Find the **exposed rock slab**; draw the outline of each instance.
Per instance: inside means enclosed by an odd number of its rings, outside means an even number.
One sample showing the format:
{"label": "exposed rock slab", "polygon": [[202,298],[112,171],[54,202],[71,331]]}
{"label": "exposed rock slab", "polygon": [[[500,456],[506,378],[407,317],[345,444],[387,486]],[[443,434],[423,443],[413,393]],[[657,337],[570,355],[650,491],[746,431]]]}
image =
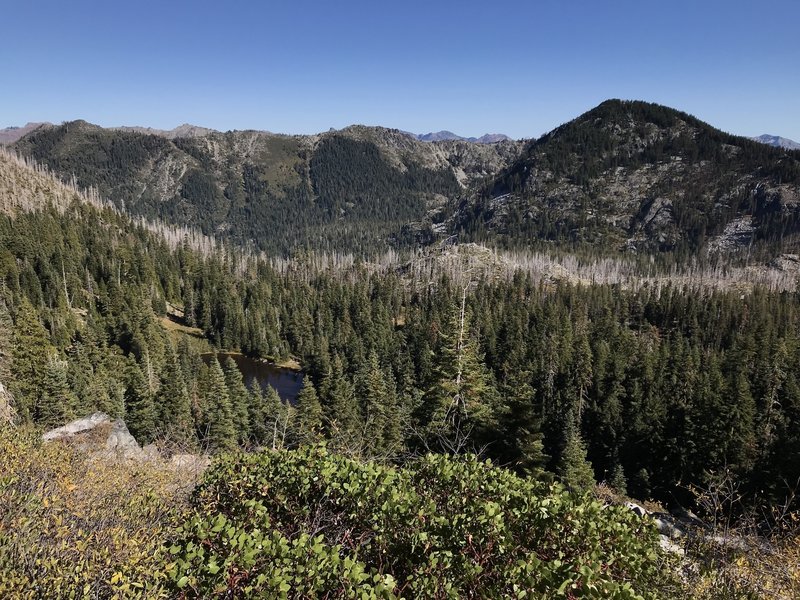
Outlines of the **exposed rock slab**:
{"label": "exposed rock slab", "polygon": [[125,423],[122,419],[113,419],[103,412],[97,412],[89,416],[73,421],[63,426],[47,432],[43,435],[43,441],[48,442],[59,440],[74,444],[81,450],[90,453],[110,457],[139,460],[146,459],[151,453],[143,450],[133,436],[129,432]]}
{"label": "exposed rock slab", "polygon": [[0,425],[13,425],[16,415],[13,405],[12,397],[10,393],[0,381]]}

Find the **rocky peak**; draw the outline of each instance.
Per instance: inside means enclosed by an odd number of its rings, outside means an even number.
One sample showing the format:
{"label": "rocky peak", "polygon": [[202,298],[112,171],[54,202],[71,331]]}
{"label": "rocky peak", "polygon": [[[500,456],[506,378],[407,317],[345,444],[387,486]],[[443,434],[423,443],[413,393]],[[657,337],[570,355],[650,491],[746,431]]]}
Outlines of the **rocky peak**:
{"label": "rocky peak", "polygon": [[753,140],[763,144],[790,150],[800,150],[800,143],[794,141],[790,139],[779,136],[764,134],[760,136],[751,138]]}

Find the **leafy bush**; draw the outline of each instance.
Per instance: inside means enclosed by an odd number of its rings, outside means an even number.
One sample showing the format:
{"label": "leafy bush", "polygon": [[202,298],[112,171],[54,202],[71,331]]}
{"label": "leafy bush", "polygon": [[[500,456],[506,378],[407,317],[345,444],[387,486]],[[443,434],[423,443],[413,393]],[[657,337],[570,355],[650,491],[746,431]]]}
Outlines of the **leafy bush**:
{"label": "leafy bush", "polygon": [[169,527],[175,525],[177,498],[175,474],[154,464],[119,463],[89,458],[75,449],[61,443],[43,444],[35,432],[0,427],[0,598],[105,598],[166,597],[158,567],[162,564],[157,553]]}
{"label": "leafy bush", "polygon": [[194,511],[167,550],[172,557],[168,568],[174,591],[183,597],[294,597],[431,598],[490,597],[540,598],[544,596],[624,598],[665,597],[674,585],[659,553],[655,528],[623,508],[608,506],[589,498],[570,495],[561,486],[547,486],[469,457],[451,458],[432,454],[404,468],[354,461],[317,448],[232,456],[218,460],[194,494]]}

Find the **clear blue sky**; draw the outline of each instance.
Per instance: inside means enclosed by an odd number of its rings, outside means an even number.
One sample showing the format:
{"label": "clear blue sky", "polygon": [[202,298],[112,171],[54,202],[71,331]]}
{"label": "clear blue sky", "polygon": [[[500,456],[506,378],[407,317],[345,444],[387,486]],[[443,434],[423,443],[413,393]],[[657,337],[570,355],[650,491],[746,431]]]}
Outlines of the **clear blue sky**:
{"label": "clear blue sky", "polygon": [[222,130],[251,128],[290,133],[311,133],[358,123],[395,127],[421,133],[445,128],[466,136],[499,131],[517,137],[536,137],[608,98],[645,99],[685,110],[725,130],[742,135],[777,134],[800,141],[800,0],[627,1],[499,0],[478,2],[305,0],[219,1],[82,0],[38,1],[0,0],[1,127],[39,120],[58,122],[80,118],[102,125],[143,125],[168,129],[185,121]]}

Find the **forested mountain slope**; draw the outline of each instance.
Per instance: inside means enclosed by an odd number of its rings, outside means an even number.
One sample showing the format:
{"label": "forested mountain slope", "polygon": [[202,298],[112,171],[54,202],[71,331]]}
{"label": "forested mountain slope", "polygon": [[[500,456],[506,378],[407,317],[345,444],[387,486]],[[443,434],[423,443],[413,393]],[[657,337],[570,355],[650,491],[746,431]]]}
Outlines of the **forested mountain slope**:
{"label": "forested mountain slope", "polygon": [[798,249],[800,186],[800,154],[721,132],[685,113],[655,104],[610,100],[535,141],[477,144],[466,141],[421,142],[400,131],[360,125],[312,136],[288,136],[253,131],[221,132],[189,127],[152,134],[141,128],[103,129],[81,121],[37,128],[13,147],[84,187],[96,187],[101,195],[134,214],[189,226],[284,255],[306,248],[366,253],[391,247],[413,247],[455,234],[469,240],[515,247],[550,247],[590,249],[604,254],[665,252],[680,261],[717,254],[766,259]]}
{"label": "forested mountain slope", "polygon": [[417,141],[396,130],[358,126],[314,136],[287,136],[251,131],[220,133],[206,130],[196,135],[167,136],[98,127],[79,120],[56,127],[43,127],[22,139],[13,148],[45,165],[64,178],[74,178],[81,187],[96,187],[102,196],[135,215],[162,219],[175,224],[196,227],[208,234],[223,234],[237,242],[280,253],[306,248],[364,251],[388,248],[390,242],[417,241],[418,231],[429,231],[429,223],[438,208],[496,172],[514,158],[521,143],[509,141],[486,145],[454,140],[432,144]]}
{"label": "forested mountain slope", "polygon": [[43,209],[50,205],[62,211],[66,210],[73,202],[85,202],[100,206],[102,203],[96,194],[84,194],[76,186],[58,181],[44,169],[13,153],[0,149],[0,212],[10,215]]}
{"label": "forested mountain slope", "polygon": [[[0,384],[12,393],[19,429],[1,431],[0,468],[7,472],[0,542],[1,590],[30,589],[32,580],[53,598],[101,580],[104,598],[133,583],[174,596],[208,597],[242,587],[263,594],[292,590],[287,580],[314,590],[346,590],[380,584],[385,596],[439,596],[456,589],[482,598],[518,592],[520,582],[539,597],[592,585],[599,596],[649,594],[670,583],[659,559],[654,527],[630,513],[538,483],[559,478],[575,493],[601,482],[640,498],[691,506],[690,486],[712,486],[720,472],[731,478],[747,506],[788,515],[798,508],[792,485],[800,476],[800,315],[797,291],[699,289],[666,283],[629,289],[619,285],[534,278],[519,270],[494,278],[470,269],[400,269],[354,262],[317,268],[310,259],[271,263],[234,247],[194,249],[87,197],[11,156],[0,156]],[[142,484],[143,468],[129,498],[119,499],[131,472],[86,490],[99,471],[65,450],[41,448],[24,427],[50,428],[98,410],[123,418],[140,443],[157,440],[163,450],[219,453],[258,447],[292,451],[240,455],[221,461],[197,492],[188,515],[167,512],[169,484]],[[264,358],[296,357],[304,367],[305,384],[296,405],[285,404],[272,391],[247,390],[233,361],[203,360],[199,352],[220,347]],[[479,452],[505,466],[497,468],[468,457],[417,457],[432,450],[447,454]],[[25,566],[55,556],[46,573]],[[165,325],[177,323],[194,335],[173,335]],[[108,553],[128,561],[108,568]],[[307,447],[324,441],[327,451]]]}
{"label": "forested mountain slope", "polygon": [[800,153],[766,146],[751,140],[724,133],[682,112],[650,103],[610,100],[527,145],[515,161],[459,208],[447,226],[476,240],[495,240],[511,247],[545,243],[573,247],[642,252],[669,251],[684,257],[710,252],[748,251],[768,255],[797,249],[800,230]]}
{"label": "forested mountain slope", "polygon": [[[466,272],[404,270],[353,263],[329,270],[301,260],[278,267],[232,248],[194,250],[191,244],[176,244],[157,232],[76,194],[70,207],[31,203],[0,217],[0,293],[4,336],[0,341],[5,387],[12,391],[20,418],[48,427],[96,410],[123,417],[140,442],[164,435],[216,450],[240,445],[293,445],[322,438],[351,453],[397,458],[425,449],[479,448],[516,469],[548,477],[582,473],[573,486],[604,479],[639,496],[686,500],[685,484],[703,482],[709,473],[728,467],[749,490],[780,500],[799,473],[800,343],[796,292],[697,289],[666,283],[629,289],[617,285],[535,278],[512,269],[502,277]],[[295,357],[304,366],[307,385],[296,408],[244,387],[234,365],[205,364],[187,337],[178,345],[166,332],[167,302],[179,308],[181,325],[197,327],[208,345],[266,358]],[[27,171],[29,185],[41,189],[29,197],[57,196],[63,185],[6,156],[0,163],[0,181],[17,180]]]}

